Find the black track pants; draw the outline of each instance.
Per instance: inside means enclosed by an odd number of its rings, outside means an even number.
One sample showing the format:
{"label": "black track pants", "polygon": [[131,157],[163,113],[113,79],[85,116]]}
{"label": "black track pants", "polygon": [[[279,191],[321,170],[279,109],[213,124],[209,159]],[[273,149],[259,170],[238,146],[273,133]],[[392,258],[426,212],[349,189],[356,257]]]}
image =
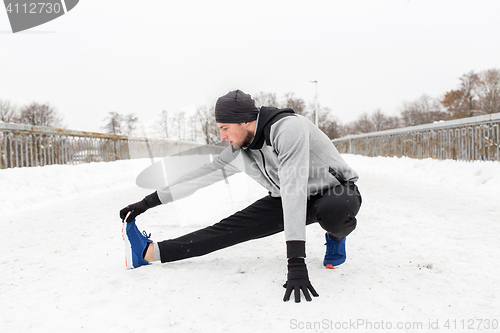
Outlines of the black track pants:
{"label": "black track pants", "polygon": [[[196,231],[177,238],[158,242],[160,252],[161,262],[169,262],[202,255],[243,242],[275,234],[284,230],[281,198],[266,196],[246,208],[211,226]],[[341,185],[328,189],[324,194],[311,197],[308,201],[307,217],[306,224],[319,222],[322,228],[331,234],[331,238],[340,240],[356,229],[356,217],[361,204],[361,197],[355,183],[346,185]]]}

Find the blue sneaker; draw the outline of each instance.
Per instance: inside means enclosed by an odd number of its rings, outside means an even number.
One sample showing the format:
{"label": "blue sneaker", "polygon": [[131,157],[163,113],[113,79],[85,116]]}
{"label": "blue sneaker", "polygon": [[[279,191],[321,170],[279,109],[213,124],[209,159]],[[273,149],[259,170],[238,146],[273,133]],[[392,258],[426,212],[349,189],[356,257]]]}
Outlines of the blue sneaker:
{"label": "blue sneaker", "polygon": [[346,252],[345,247],[346,237],[339,241],[338,242],[331,239],[328,235],[328,233],[325,234],[326,241],[325,245],[327,246],[323,264],[326,268],[330,269],[334,269],[346,261]]}
{"label": "blue sneaker", "polygon": [[135,219],[131,223],[123,222],[122,231],[123,238],[125,242],[125,254],[126,268],[129,269],[136,268],[141,266],[151,264],[143,258],[143,254],[148,244],[153,242],[148,238],[152,235],[150,233],[148,236],[146,232],[140,233],[135,223]]}

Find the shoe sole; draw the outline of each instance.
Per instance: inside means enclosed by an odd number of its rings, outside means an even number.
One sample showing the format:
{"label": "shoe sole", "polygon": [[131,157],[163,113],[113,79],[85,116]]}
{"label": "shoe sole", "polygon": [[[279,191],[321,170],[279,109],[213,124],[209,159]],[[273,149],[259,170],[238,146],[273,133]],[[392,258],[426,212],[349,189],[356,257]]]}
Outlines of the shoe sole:
{"label": "shoe sole", "polygon": [[325,267],[325,268],[330,269],[336,269],[339,267],[334,267],[333,265],[329,264],[328,263]]}
{"label": "shoe sole", "polygon": [[125,263],[126,269],[133,269],[132,250],[130,242],[126,233],[126,223],[128,222],[123,222],[122,227],[122,236],[125,243]]}

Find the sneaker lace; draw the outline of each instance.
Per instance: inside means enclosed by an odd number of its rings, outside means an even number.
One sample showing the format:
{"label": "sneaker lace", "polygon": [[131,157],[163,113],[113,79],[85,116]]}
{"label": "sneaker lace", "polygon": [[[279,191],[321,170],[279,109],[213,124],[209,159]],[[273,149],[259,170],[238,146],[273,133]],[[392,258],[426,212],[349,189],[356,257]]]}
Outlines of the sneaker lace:
{"label": "sneaker lace", "polygon": [[146,231],[143,231],[142,233],[144,237],[148,240],[150,239],[151,235],[151,233],[148,235]]}
{"label": "sneaker lace", "polygon": [[325,242],[327,243],[323,244],[327,246],[326,250],[326,254],[329,255],[335,255],[336,253],[336,249],[337,247],[335,243],[331,242]]}

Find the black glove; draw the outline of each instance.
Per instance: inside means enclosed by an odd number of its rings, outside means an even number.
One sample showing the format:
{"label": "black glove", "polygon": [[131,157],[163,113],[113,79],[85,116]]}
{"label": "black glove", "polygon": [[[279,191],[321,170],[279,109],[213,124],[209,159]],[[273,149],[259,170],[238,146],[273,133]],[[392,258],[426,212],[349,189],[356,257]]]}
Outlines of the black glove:
{"label": "black glove", "polygon": [[[155,192],[145,197],[143,200],[136,203],[131,204],[121,210],[120,211],[120,217],[123,222],[126,218],[126,222],[131,222],[139,215],[145,212],[147,209],[152,208],[161,204],[161,202],[156,192]],[[127,216],[130,211],[130,213],[127,218]]]}
{"label": "black glove", "polygon": [[294,291],[295,299],[296,303],[300,302],[300,291],[301,289],[307,301],[312,301],[309,291],[311,292],[314,297],[318,297],[319,295],[312,286],[309,280],[307,268],[305,262],[303,258],[292,258],[288,260],[288,272],[287,281],[284,286],[286,290],[283,301],[289,301],[292,291]]}

